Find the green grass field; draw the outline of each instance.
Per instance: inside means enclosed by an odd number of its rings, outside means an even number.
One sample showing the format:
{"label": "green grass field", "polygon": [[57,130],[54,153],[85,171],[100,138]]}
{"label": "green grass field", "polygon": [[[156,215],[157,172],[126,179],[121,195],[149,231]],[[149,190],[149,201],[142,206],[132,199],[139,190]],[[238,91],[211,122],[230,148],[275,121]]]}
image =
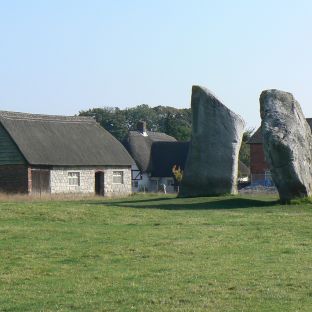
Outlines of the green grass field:
{"label": "green grass field", "polygon": [[100,198],[71,201],[61,200],[1,201],[0,209],[0,311],[206,311],[312,311],[312,204],[279,205],[274,197],[233,197],[177,199],[172,196],[142,195],[124,199],[106,200]]}

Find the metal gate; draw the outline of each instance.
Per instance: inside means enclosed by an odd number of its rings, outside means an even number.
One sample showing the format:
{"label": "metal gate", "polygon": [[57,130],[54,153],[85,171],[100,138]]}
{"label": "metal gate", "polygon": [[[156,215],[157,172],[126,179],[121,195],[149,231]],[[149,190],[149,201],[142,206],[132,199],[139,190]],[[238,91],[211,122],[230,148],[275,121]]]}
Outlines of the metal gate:
{"label": "metal gate", "polygon": [[31,170],[32,184],[32,194],[39,194],[41,195],[43,193],[50,193],[50,170],[48,169],[33,169]]}

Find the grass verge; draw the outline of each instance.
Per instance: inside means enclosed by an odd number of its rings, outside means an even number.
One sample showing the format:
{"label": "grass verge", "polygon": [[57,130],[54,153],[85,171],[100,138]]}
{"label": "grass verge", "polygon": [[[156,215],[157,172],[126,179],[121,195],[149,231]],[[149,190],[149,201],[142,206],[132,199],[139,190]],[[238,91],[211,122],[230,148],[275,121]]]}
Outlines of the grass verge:
{"label": "grass verge", "polygon": [[88,198],[76,200],[30,201],[4,201],[0,203],[0,311],[310,311],[312,304],[312,232],[311,228],[312,214],[311,204],[279,205],[275,197],[251,197],[233,196],[185,199],[177,199],[172,196],[140,195],[127,198],[106,200],[100,198]]}

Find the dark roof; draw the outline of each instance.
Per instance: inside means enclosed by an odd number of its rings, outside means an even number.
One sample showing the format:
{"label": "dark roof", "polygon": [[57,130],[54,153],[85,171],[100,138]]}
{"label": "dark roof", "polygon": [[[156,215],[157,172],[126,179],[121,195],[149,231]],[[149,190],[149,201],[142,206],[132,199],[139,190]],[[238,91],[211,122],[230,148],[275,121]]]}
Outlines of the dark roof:
{"label": "dark roof", "polygon": [[[174,165],[184,170],[185,165],[188,153],[190,142],[182,142],[177,141],[173,142],[154,142],[151,147],[151,156],[150,167],[149,169],[152,177],[173,177],[172,169]],[[239,159],[238,165],[238,169],[241,175],[249,175],[250,171],[248,167],[243,163]]]}
{"label": "dark roof", "polygon": [[151,177],[169,177],[173,176],[172,169],[174,165],[184,170],[184,168],[188,152],[189,146],[189,142],[156,142],[152,145],[151,154]]}
{"label": "dark roof", "polygon": [[114,166],[123,165],[131,165],[133,161],[128,153],[121,143],[103,128],[93,119],[89,117],[65,116],[55,116],[8,112],[0,111],[0,121],[15,143],[29,164],[36,165],[58,165],[62,166],[75,165],[81,166],[100,165],[110,165]]}
{"label": "dark roof", "polygon": [[[263,143],[263,139],[261,131],[261,127],[259,127],[256,131],[251,137],[247,143],[250,144],[261,144]],[[312,118],[306,118],[307,121],[311,129],[312,129]]]}
{"label": "dark roof", "polygon": [[143,136],[143,134],[138,131],[130,131],[128,137],[127,141],[125,145],[136,163],[139,169],[143,172],[150,171],[151,159],[151,150],[153,143],[161,141],[164,142],[175,142],[176,140],[175,138],[164,133],[147,131],[147,136]]}

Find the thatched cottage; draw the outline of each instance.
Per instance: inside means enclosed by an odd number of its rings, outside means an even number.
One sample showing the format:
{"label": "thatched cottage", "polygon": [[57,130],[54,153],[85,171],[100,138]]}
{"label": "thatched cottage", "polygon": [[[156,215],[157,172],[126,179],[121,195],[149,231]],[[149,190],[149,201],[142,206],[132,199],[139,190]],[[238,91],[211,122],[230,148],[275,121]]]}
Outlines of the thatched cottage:
{"label": "thatched cottage", "polygon": [[[135,162],[132,168],[133,184],[133,191],[136,192],[140,191],[157,192],[162,190],[165,184],[167,193],[176,191],[177,184],[173,176],[172,170],[173,166],[180,167],[183,171],[185,164],[189,148],[189,142],[185,142],[177,141],[175,138],[164,133],[147,131],[145,122],[139,122],[136,131],[130,131],[125,145]],[[241,179],[250,175],[249,168],[247,168],[240,160],[238,166]]]}
{"label": "thatched cottage", "polygon": [[136,131],[129,131],[128,137],[125,145],[135,162],[132,168],[133,188],[134,192],[140,191],[157,192],[161,189],[161,185],[166,181],[166,184],[173,185],[173,178],[171,171],[167,177],[153,176],[151,173],[153,164],[157,159],[155,153],[152,154],[152,147],[155,143],[162,142],[177,142],[175,138],[164,133],[158,132],[146,131],[146,122],[138,122]]}
{"label": "thatched cottage", "polygon": [[0,192],[27,193],[31,194],[46,193],[56,194],[65,193],[96,194],[107,196],[114,196],[127,195],[131,193],[131,166],[133,160],[121,143],[98,124],[93,118],[85,117],[53,116],[0,111]]}

